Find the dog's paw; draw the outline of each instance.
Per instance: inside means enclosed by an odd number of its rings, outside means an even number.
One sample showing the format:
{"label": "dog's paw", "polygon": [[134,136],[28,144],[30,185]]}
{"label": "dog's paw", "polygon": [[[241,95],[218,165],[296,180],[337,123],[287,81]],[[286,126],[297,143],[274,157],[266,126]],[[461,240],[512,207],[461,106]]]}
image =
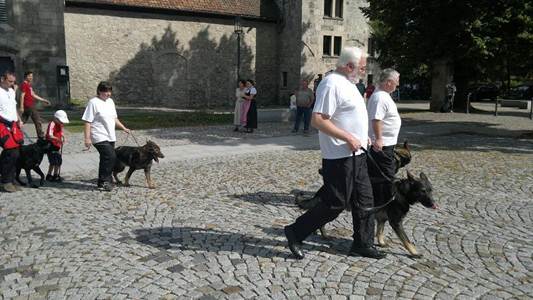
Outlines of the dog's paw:
{"label": "dog's paw", "polygon": [[389,246],[389,244],[385,242],[381,243],[378,243],[377,246],[384,248],[390,247]]}
{"label": "dog's paw", "polygon": [[123,184],[121,185],[125,187],[130,187],[130,184],[129,183],[125,183]]}
{"label": "dog's paw", "polygon": [[156,185],[152,185],[154,184],[150,185],[147,187],[150,189],[155,189],[156,187]]}

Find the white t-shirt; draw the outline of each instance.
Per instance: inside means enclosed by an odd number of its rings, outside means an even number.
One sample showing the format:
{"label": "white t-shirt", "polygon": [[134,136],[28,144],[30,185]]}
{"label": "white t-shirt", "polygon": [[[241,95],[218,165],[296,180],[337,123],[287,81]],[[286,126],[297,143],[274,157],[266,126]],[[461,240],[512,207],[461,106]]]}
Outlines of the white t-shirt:
{"label": "white t-shirt", "polygon": [[116,141],[115,128],[115,121],[117,117],[114,101],[110,98],[103,100],[95,96],[94,98],[90,99],[83,115],[82,120],[91,123],[91,140],[93,144],[105,141],[114,142]]}
{"label": "white t-shirt", "polygon": [[368,109],[369,129],[369,134],[372,140],[375,141],[375,134],[372,125],[372,120],[379,120],[383,121],[382,136],[383,142],[383,146],[391,146],[396,145],[401,125],[401,119],[395,103],[388,92],[376,90],[369,99],[367,109]]}
{"label": "white t-shirt", "polygon": [[[354,84],[349,81],[346,76],[336,73],[332,73],[323,79],[318,87],[316,95],[316,101],[313,112],[330,116],[330,119],[335,126],[350,133],[359,140],[365,149],[367,148],[368,134],[368,116],[364,100]],[[352,152],[345,141],[332,137],[320,131],[319,132],[319,141],[323,159],[337,159],[352,156]],[[363,150],[358,150],[355,155],[361,154]]]}
{"label": "white t-shirt", "polygon": [[17,107],[17,103],[15,97],[15,92],[11,87],[7,91],[0,87],[0,117],[7,121],[13,122],[18,120]]}

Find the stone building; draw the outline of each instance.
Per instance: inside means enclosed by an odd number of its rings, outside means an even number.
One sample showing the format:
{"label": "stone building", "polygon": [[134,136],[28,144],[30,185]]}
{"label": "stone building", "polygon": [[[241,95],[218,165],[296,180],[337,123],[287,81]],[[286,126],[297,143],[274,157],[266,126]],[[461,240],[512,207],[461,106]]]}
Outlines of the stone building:
{"label": "stone building", "polygon": [[0,0],[0,73],[8,69],[17,72],[17,81],[21,82],[24,71],[31,70],[35,73],[34,87],[38,94],[48,97],[57,101],[58,88],[57,77],[57,67],[66,65],[66,56],[64,22],[64,0],[48,0],[44,1],[32,0]]}
{"label": "stone building", "polygon": [[286,104],[290,92],[297,87],[300,79],[310,79],[333,68],[341,48],[347,45],[365,47],[368,42],[369,29],[358,7],[366,5],[364,0],[224,0],[188,1],[166,0],[0,0],[0,14],[4,6],[5,22],[0,18],[0,30],[5,32],[0,40],[0,58],[11,63],[19,75],[29,67],[36,72],[43,88],[39,92],[57,101],[57,65],[69,65],[71,97],[84,100],[94,95],[96,86],[100,80],[109,80],[114,85],[114,99],[122,105],[133,105],[179,107],[210,107],[232,105],[237,78],[251,78],[257,80],[258,104]]}

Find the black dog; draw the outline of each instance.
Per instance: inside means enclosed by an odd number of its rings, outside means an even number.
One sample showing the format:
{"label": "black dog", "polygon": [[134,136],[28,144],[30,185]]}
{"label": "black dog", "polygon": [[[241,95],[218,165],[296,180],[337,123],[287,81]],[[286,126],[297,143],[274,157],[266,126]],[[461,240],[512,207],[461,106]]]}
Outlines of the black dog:
{"label": "black dog", "polygon": [[27,185],[20,180],[20,174],[22,169],[24,169],[26,174],[27,179],[27,183],[33,188],[38,188],[39,186],[33,183],[31,175],[31,170],[33,170],[41,177],[40,182],[41,187],[44,183],[44,175],[40,168],[40,165],[43,159],[44,154],[48,153],[51,149],[52,143],[44,138],[39,138],[36,143],[28,145],[23,145],[20,149],[20,155],[17,161],[16,166],[16,181],[23,186]]}
{"label": "black dog", "polygon": [[145,145],[141,147],[120,146],[115,149],[117,159],[113,171],[113,176],[117,184],[123,184],[118,178],[117,175],[124,170],[127,165],[129,168],[124,180],[124,185],[129,187],[129,179],[134,171],[140,169],[144,169],[146,179],[148,187],[152,189],[156,187],[151,178],[151,171],[152,161],[159,162],[159,158],[164,158],[164,156],[161,152],[160,147],[152,141],[148,141]]}
{"label": "black dog", "polygon": [[379,246],[386,247],[387,245],[384,238],[384,229],[385,223],[387,220],[401,241],[403,245],[410,254],[415,257],[422,257],[418,253],[415,247],[408,238],[403,227],[402,221],[410,209],[410,206],[418,202],[428,208],[437,208],[432,195],[432,186],[426,175],[421,171],[419,180],[407,170],[407,178],[394,182],[395,193],[394,200],[376,212],[375,216],[377,223],[377,228],[376,235]]}
{"label": "black dog", "polygon": [[[322,186],[320,190],[315,193],[314,196],[309,197],[308,193],[301,191],[294,190],[290,192],[295,196],[295,204],[302,209],[307,210],[315,206],[321,200],[319,195],[324,187]],[[403,145],[399,145],[395,147],[394,151],[395,167],[395,173],[397,173],[399,169],[410,163],[412,158],[410,149],[407,139]],[[329,238],[323,225],[319,230],[323,238]],[[319,169],[319,174],[322,175],[322,169]]]}

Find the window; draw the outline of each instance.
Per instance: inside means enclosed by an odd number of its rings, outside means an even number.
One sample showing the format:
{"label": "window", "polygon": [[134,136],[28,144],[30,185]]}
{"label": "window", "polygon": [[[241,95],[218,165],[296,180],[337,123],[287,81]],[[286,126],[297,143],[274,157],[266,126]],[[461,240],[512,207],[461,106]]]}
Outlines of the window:
{"label": "window", "polygon": [[339,56],[342,48],[342,37],[340,37],[336,36],[335,38],[334,36],[334,46],[333,53],[335,56]]}
{"label": "window", "polygon": [[323,55],[326,56],[331,56],[331,51],[332,37],[330,36],[324,36],[323,39]]}
{"label": "window", "polygon": [[335,0],[324,0],[324,16],[332,17],[332,11],[333,1]]}
{"label": "window", "polygon": [[0,23],[7,23],[7,9],[6,0],[0,0]]}
{"label": "window", "polygon": [[288,73],[286,72],[282,72],[282,87],[285,88],[288,86]]}
{"label": "window", "polygon": [[324,16],[331,17],[342,18],[343,16],[343,0],[324,0]]}
{"label": "window", "polygon": [[335,3],[335,17],[340,18],[344,17],[343,16],[343,0],[336,0]]}
{"label": "window", "polygon": [[339,56],[342,48],[342,37],[338,36],[329,36],[325,35],[324,37],[323,35],[323,56]]}

